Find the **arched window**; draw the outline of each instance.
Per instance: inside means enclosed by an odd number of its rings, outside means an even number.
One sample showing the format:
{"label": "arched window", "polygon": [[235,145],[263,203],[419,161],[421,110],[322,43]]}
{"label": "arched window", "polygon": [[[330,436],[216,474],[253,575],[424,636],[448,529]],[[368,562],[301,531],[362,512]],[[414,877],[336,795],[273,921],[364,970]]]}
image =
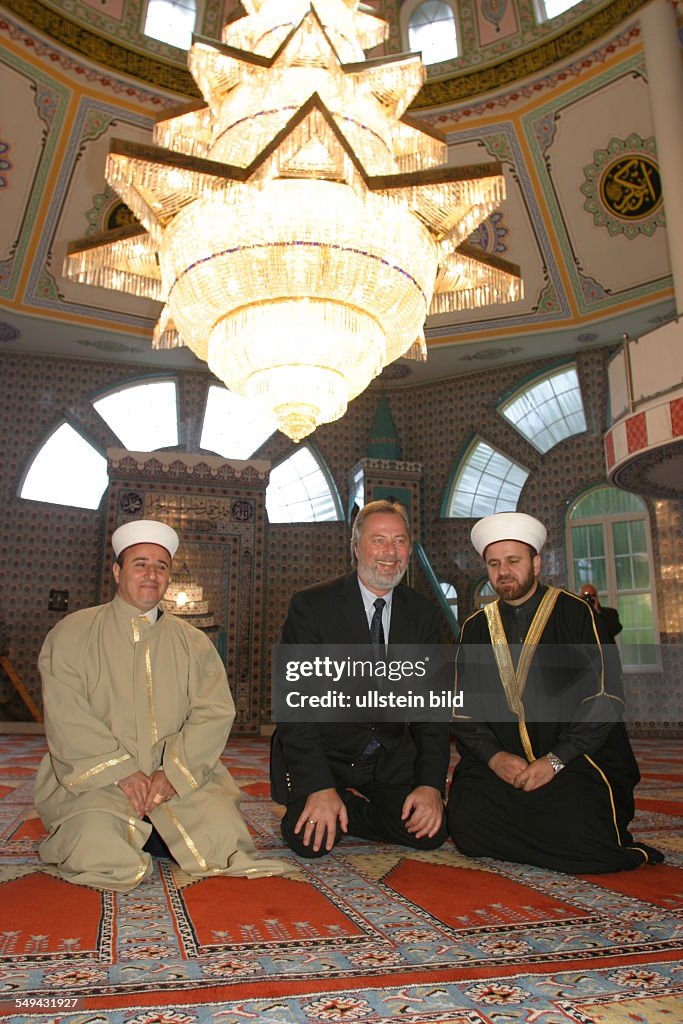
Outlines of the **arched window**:
{"label": "arched window", "polygon": [[188,50],[191,46],[197,13],[196,0],[149,0],[148,5],[144,31],[146,35],[181,49]]}
{"label": "arched window", "polygon": [[544,21],[552,20],[578,4],[582,0],[536,0],[539,20]]}
{"label": "arched window", "polygon": [[108,484],[107,461],[80,433],[67,423],[62,423],[53,432],[36,453],[28,469],[19,493],[21,498],[83,508],[97,509]]}
{"label": "arched window", "polygon": [[453,6],[444,0],[425,0],[425,2],[404,4],[401,13],[401,21],[405,38],[407,26],[407,37],[408,49],[412,52],[421,52],[423,63],[429,65],[452,59],[458,56],[458,46],[455,13]]}
{"label": "arched window", "polygon": [[349,504],[348,523],[352,524],[356,514],[365,505],[365,480],[363,466],[357,466],[354,472],[353,478],[351,482],[349,496]]}
{"label": "arched window", "polygon": [[565,438],[587,430],[579,381],[576,367],[572,365],[560,368],[536,378],[499,405],[497,410],[535,447],[543,454]]}
{"label": "arched window", "polygon": [[177,387],[174,381],[165,380],[146,383],[138,383],[119,388],[94,401],[93,406],[120,440],[123,446],[133,451],[151,451],[178,445]]}
{"label": "arched window", "polygon": [[498,596],[488,578],[484,578],[475,587],[473,597],[473,605],[475,610],[479,610],[487,604],[497,599]]}
{"label": "arched window", "polygon": [[475,438],[466,453],[444,503],[445,509],[441,514],[453,518],[477,518],[495,512],[516,510],[520,493],[529,475],[529,471],[483,441]]}
{"label": "arched window", "polygon": [[200,442],[200,448],[218,453],[226,459],[248,459],[272,434],[276,429],[275,421],[268,418],[259,403],[238,395],[219,385],[210,385],[208,392]]}
{"label": "arched window", "polygon": [[330,474],[321,457],[315,453],[309,445],[305,445],[271,471],[269,484],[266,491],[266,507],[270,523],[337,521],[343,519],[340,501]]}
{"label": "arched window", "polygon": [[623,630],[618,637],[624,668],[659,668],[659,656],[657,648],[657,618],[648,511],[644,502],[637,495],[612,487],[604,486],[593,489],[580,498],[570,507],[567,518],[567,538],[571,588],[577,592],[584,583],[592,583],[597,590],[600,603],[617,609]]}
{"label": "arched window", "polygon": [[440,587],[447,602],[452,611],[455,621],[458,622],[458,597],[456,589],[453,584],[447,581],[440,581]]}

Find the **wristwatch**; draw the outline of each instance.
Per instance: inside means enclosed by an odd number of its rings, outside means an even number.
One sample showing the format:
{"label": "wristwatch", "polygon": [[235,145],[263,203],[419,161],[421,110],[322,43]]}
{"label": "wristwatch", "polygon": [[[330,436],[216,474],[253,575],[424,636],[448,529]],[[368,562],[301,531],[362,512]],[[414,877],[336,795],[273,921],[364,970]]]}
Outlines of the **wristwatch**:
{"label": "wristwatch", "polygon": [[547,752],[546,757],[550,763],[553,769],[555,774],[559,773],[565,766],[564,762],[552,752]]}

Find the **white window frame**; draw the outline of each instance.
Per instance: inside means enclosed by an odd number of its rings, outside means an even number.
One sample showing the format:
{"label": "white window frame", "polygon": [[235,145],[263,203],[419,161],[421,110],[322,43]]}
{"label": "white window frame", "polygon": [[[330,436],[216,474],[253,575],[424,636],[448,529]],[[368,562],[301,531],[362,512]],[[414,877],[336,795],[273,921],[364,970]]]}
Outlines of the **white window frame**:
{"label": "white window frame", "polygon": [[[399,18],[399,24],[402,47],[405,53],[411,52],[409,34],[411,18],[414,12],[425,0],[408,0],[400,5]],[[441,0],[452,10],[454,19],[456,37],[455,42],[455,54],[444,60],[455,60],[461,55],[461,30],[458,7],[454,0]],[[436,66],[435,65],[427,65],[427,67]]]}
{"label": "white window frame", "polygon": [[451,581],[443,579],[439,579],[439,585],[445,600],[451,609],[456,622],[458,622],[458,594],[457,589]]}
{"label": "white window frame", "polygon": [[270,483],[266,489],[266,511],[269,523],[275,524],[322,523],[338,522],[344,520],[343,511],[337,487],[324,459],[311,443],[300,444],[298,448],[279,461],[272,469],[271,473],[292,458],[296,457],[302,450],[308,450],[315,461],[326,482],[334,506],[335,514],[334,518],[319,519],[315,518],[281,518],[271,519],[268,507],[268,491]]}
{"label": "white window frame", "polygon": [[[146,0],[142,13],[142,20],[141,33],[145,37],[175,48],[187,53],[192,43],[191,37],[187,47],[181,46],[174,42],[171,42],[166,39],[161,39],[147,31],[147,24],[150,4],[150,0]],[[200,24],[200,16],[202,4],[200,0],[194,0],[195,8],[195,18],[191,36],[198,33]],[[189,7],[186,2],[180,3],[173,3],[173,0],[161,0],[171,6]]]}
{"label": "white window frame", "polygon": [[[130,451],[140,451],[149,452],[176,448],[180,442],[180,398],[177,379],[173,376],[163,376],[159,377],[139,378],[110,388],[90,399],[90,403],[97,414],[118,439],[123,447]],[[124,438],[120,436],[115,428],[97,407],[97,403],[119,394],[139,388],[157,384],[173,385],[175,392],[176,439],[174,443],[153,447],[141,447],[129,445]]]}
{"label": "white window frame", "polygon": [[[526,381],[523,385],[507,396],[498,404],[497,411],[524,439],[544,456],[557,445],[570,438],[586,432],[587,424],[580,379],[576,363],[566,363],[549,371],[545,371]],[[553,394],[561,414],[561,420],[554,419],[551,424],[541,417],[545,429],[534,436],[528,433],[511,417],[507,416],[507,410],[515,403],[543,384],[549,383],[554,379],[573,370],[576,377],[581,405],[581,412],[583,416],[583,427],[579,430],[574,430],[555,441],[548,447],[543,447],[535,440],[542,432],[549,432],[553,423],[562,422],[568,426],[567,418],[553,387]]]}
{"label": "white window frame", "polygon": [[539,24],[545,24],[558,18],[567,13],[567,12],[580,4],[583,0],[575,0],[567,6],[564,10],[560,11],[555,14],[549,15],[546,9],[545,0],[534,0],[534,6],[537,20]]}
{"label": "white window frame", "polygon": [[[22,500],[42,502],[67,508],[77,508],[92,511],[98,511],[109,484],[106,456],[88,437],[72,423],[66,419],[62,419],[57,423],[36,448],[22,475],[16,495]],[[26,484],[36,462],[46,447],[63,427],[67,427],[75,434],[102,459],[105,478],[104,485],[96,505],[71,502],[60,501],[53,497],[37,497],[23,494]],[[77,468],[74,474],[79,477],[83,475]],[[54,468],[58,470],[62,463],[58,465]]]}
{"label": "white window frame", "polygon": [[[498,596],[493,589],[492,585],[487,575],[478,581],[474,588],[473,595],[473,606],[475,611],[480,610],[488,604],[498,600]],[[494,592],[484,594],[483,592],[487,587]]]}
{"label": "white window frame", "polygon": [[[231,391],[222,385],[212,383],[207,387],[200,437],[200,450],[213,452],[229,460],[248,460],[270,439],[277,429],[277,425],[274,419],[270,419],[257,400],[245,398]],[[205,435],[207,424],[207,414],[213,395],[220,402],[222,393],[230,397],[227,400],[228,416],[223,419],[223,428],[220,433],[212,436]],[[268,432],[265,436],[259,431],[257,444],[253,444],[254,438],[253,434],[248,438],[251,446],[247,449],[241,450],[244,436],[245,420],[240,421],[241,414],[246,417],[246,425],[249,429],[258,420],[262,420],[264,427]],[[236,455],[230,447],[230,434],[238,438]],[[214,444],[206,444],[207,440]]]}
{"label": "white window frame", "polygon": [[[445,518],[461,519],[476,518],[498,511],[515,511],[522,492],[530,476],[530,470],[518,461],[477,434],[467,446],[453,470],[443,504],[441,515]],[[467,514],[456,513],[453,508],[458,486],[464,472],[468,466],[472,455],[478,446],[483,444],[504,459],[512,466],[516,467],[527,475],[520,486],[514,508],[502,509],[497,507],[500,497],[500,491],[507,480],[502,480],[493,508],[486,511],[475,511],[472,507]],[[480,492],[479,487],[474,493],[473,506]],[[480,476],[480,481],[486,476]]]}
{"label": "white window frame", "polygon": [[[618,609],[618,597],[612,527],[614,523],[638,520],[644,522],[647,553],[650,573],[650,588],[646,591],[642,589],[630,591],[621,591],[622,595],[646,593],[651,594],[655,640],[656,661],[650,664],[638,665],[623,665],[624,674],[653,673],[662,671],[662,667],[659,637],[659,617],[657,601],[656,576],[653,555],[650,517],[645,504],[641,514],[634,511],[571,519],[571,513],[578,503],[592,492],[609,488],[609,484],[600,484],[586,490],[570,503],[565,518],[565,536],[567,556],[568,578],[570,588],[575,594],[580,586],[577,582],[575,572],[571,526],[602,525],[605,544],[605,566],[608,592],[597,595],[601,604]],[[618,634],[616,638],[617,645],[621,646],[621,639]],[[635,495],[641,502],[642,497]]]}

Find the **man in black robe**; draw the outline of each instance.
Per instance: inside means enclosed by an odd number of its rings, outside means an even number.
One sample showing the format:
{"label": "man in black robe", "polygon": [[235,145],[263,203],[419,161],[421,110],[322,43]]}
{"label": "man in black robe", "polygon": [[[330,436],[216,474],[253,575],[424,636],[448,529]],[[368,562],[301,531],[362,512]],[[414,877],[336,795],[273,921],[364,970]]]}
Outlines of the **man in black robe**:
{"label": "man in black robe", "polygon": [[472,543],[485,560],[490,581],[499,598],[470,617],[462,628],[456,666],[456,690],[463,692],[463,710],[454,712],[454,728],[460,760],[453,775],[448,802],[448,830],[459,851],[470,856],[487,856],[573,873],[614,872],[664,860],[660,852],[632,839],[628,829],[634,813],[633,789],[641,778],[621,716],[623,702],[617,659],[607,658],[587,602],[565,590],[540,584],[541,551],[546,539],[545,526],[533,517],[518,513],[499,513],[480,520],[472,530]]}

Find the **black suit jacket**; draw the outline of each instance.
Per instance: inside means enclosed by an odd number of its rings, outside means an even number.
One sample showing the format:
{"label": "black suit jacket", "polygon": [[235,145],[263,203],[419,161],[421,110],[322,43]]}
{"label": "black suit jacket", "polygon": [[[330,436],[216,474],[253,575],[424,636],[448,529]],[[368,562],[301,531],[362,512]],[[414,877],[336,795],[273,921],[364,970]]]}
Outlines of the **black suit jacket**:
{"label": "black suit jacket", "polygon": [[623,629],[617,610],[608,606],[604,606],[600,605],[596,617],[599,626],[602,626],[604,630],[603,642],[616,643],[615,638]]}
{"label": "black suit jacket", "polygon": [[[388,722],[376,724],[338,723],[280,723],[274,733],[271,749],[271,787],[273,798],[280,803],[289,803],[320,789],[336,787],[335,768],[351,764],[365,748],[373,733],[382,745],[375,773],[375,781],[407,786],[429,785],[444,793],[450,754],[448,722]],[[298,592],[291,600],[281,639],[284,644],[369,644],[369,629],[357,576],[354,572]],[[393,589],[389,644],[439,644],[440,632],[436,608],[424,597],[408,586],[400,584]]]}

